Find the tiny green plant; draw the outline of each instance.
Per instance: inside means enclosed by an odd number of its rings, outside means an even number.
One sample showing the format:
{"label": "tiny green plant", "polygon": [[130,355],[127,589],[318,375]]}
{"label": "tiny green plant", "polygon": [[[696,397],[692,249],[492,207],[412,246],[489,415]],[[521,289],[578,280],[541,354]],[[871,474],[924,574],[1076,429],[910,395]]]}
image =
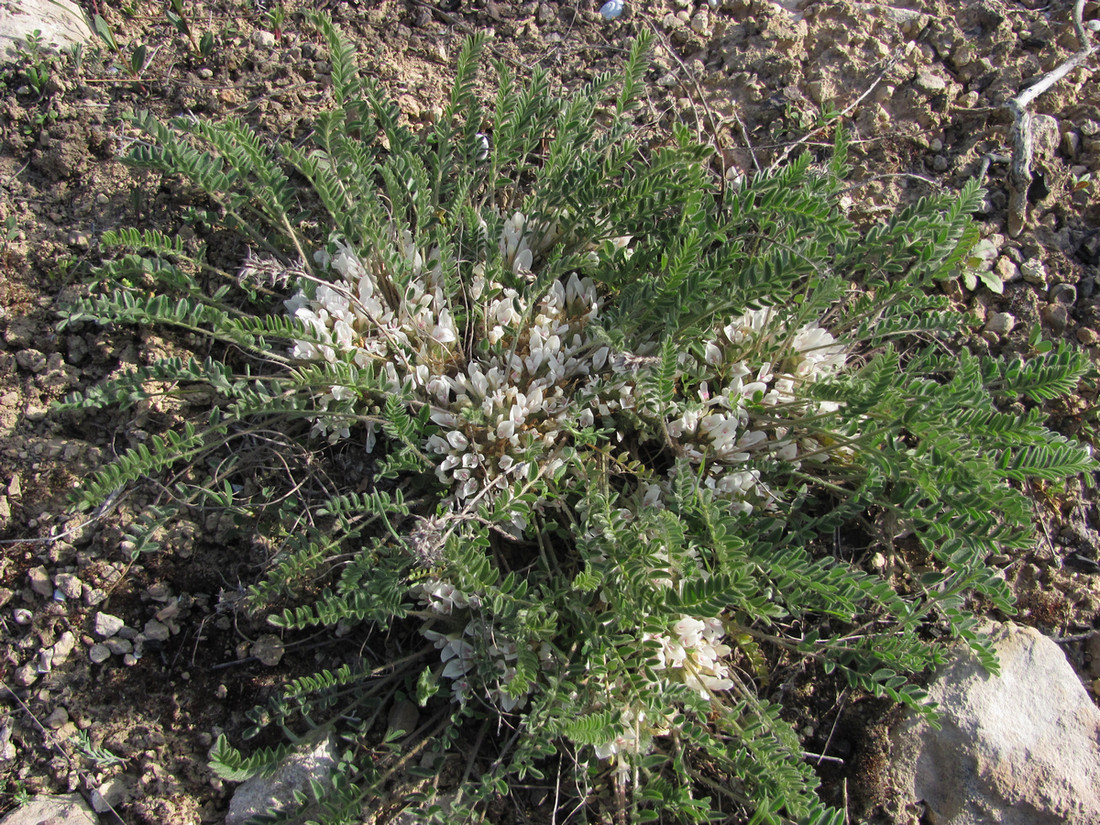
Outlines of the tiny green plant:
{"label": "tiny green plant", "polygon": [[[96,287],[67,310],[62,325],[91,322],[167,327],[207,341],[200,353],[166,358],[67,399],[63,408],[113,408],[202,387],[205,409],[121,455],[81,485],[73,505],[87,510],[138,486],[148,494],[126,546],[149,552],[167,525],[189,514],[247,553],[265,539],[248,605],[282,633],[336,629],[363,634],[341,662],[287,683],[271,702],[252,711],[245,739],[282,730],[292,742],[244,753],[222,736],[210,754],[213,770],[234,782],[274,768],[297,740],[333,734],[340,744],[337,770],[298,801],[316,822],[360,821],[364,805],[407,804],[430,822],[477,822],[515,791],[531,781],[560,789],[559,804],[606,820],[841,824],[847,815],[816,798],[818,779],[785,715],[779,668],[796,666],[931,715],[918,680],[960,638],[996,668],[970,609],[973,597],[1011,613],[1010,591],[985,558],[1029,547],[1031,510],[1018,485],[1091,470],[1085,450],[1046,428],[1040,404],[1072,390],[1089,366],[1086,356],[1058,345],[1027,361],[974,356],[959,344],[960,318],[933,286],[966,266],[979,237],[969,218],[983,197],[977,185],[915,203],[869,228],[852,225],[841,207],[847,143],[840,129],[830,158],[804,156],[728,190],[711,170],[712,151],[679,126],[644,152],[633,121],[647,66],[648,36],[633,43],[621,77],[599,76],[564,98],[541,70],[522,83],[500,62],[490,99],[476,92],[483,37],[465,43],[444,115],[421,134],[403,125],[397,106],[357,69],[352,50],[325,16],[312,18],[332,57],[333,109],[317,118],[309,143],[268,142],[239,120],[165,122],[139,111],[131,162],[187,181],[201,204],[189,216],[236,233],[251,251],[229,262],[178,237],[139,228],[104,232]],[[402,743],[384,729],[387,701],[414,696],[428,719]],[[923,572],[908,578],[884,575],[837,549],[838,541],[882,551]],[[410,757],[458,752],[465,766],[437,798],[438,775]],[[390,651],[381,663],[356,654],[365,648]]]}
{"label": "tiny green plant", "polygon": [[121,49],[116,39],[113,29],[103,16],[99,14],[95,14],[93,18],[93,27],[96,33],[112,53],[121,54]]}
{"label": "tiny green plant", "polygon": [[37,29],[25,36],[23,43],[18,44],[18,51],[21,58],[25,61],[26,65],[23,71],[24,77],[40,98],[44,95],[51,75],[51,69],[52,59],[45,52],[43,48],[43,39],[41,31]]}
{"label": "tiny green plant", "polygon": [[209,56],[213,49],[214,41],[212,33],[207,32],[197,36],[186,12],[184,0],[169,0],[170,6],[165,13],[169,23],[187,38],[193,52],[205,58]]}
{"label": "tiny green plant", "polygon": [[281,40],[285,23],[285,11],[282,3],[275,3],[268,10],[264,16],[277,42]]}
{"label": "tiny green plant", "polygon": [[124,764],[127,760],[118,756],[106,748],[94,746],[87,730],[78,730],[69,740],[75,752],[92,763],[96,768],[104,768]]}

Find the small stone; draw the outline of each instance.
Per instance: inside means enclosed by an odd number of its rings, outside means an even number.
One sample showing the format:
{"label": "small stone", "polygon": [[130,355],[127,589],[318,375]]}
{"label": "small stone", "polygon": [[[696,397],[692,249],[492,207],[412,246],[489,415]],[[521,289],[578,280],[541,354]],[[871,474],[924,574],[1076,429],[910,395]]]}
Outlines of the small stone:
{"label": "small stone", "polygon": [[12,590],[8,588],[0,587],[0,608],[5,607],[10,601],[14,594]]}
{"label": "small stone", "polygon": [[32,685],[38,679],[39,675],[35,666],[28,663],[16,669],[13,673],[13,678],[17,685],[25,687]]}
{"label": "small stone", "polygon": [[256,48],[266,50],[273,50],[277,42],[274,33],[262,30],[255,31],[251,38],[251,42]]}
{"label": "small stone", "polygon": [[89,659],[95,664],[99,664],[107,660],[111,657],[111,650],[104,644],[94,644],[89,650]]}
{"label": "small stone", "polygon": [[33,615],[31,611],[25,608],[15,608],[13,611],[13,618],[17,625],[25,625],[30,624],[33,618]]}
{"label": "small stone", "polygon": [[1080,147],[1080,137],[1077,132],[1071,130],[1062,134],[1062,151],[1069,159],[1077,159]]}
{"label": "small stone", "polygon": [[52,730],[56,730],[61,727],[69,721],[69,715],[67,711],[64,707],[57,707],[48,715],[44,721],[45,726]]}
{"label": "small stone", "polygon": [[1075,285],[1064,283],[1051,285],[1048,295],[1049,301],[1069,305],[1073,305],[1077,299],[1077,291]]}
{"label": "small stone", "polygon": [[281,660],[285,651],[282,641],[276,636],[272,634],[265,634],[258,638],[251,648],[251,654],[261,661],[265,666],[276,666]]}
{"label": "small stone", "polygon": [[41,674],[45,674],[51,672],[53,668],[53,662],[54,654],[52,648],[45,648],[38,651],[36,666],[37,671]]}
{"label": "small stone", "polygon": [[47,358],[41,351],[31,348],[18,351],[15,357],[16,362],[20,368],[36,374],[43,372],[47,365]]}
{"label": "small stone", "polygon": [[83,590],[83,584],[77,576],[69,573],[60,573],[55,578],[54,582],[58,591],[67,599],[79,599]]}
{"label": "small stone", "polygon": [[1003,255],[998,258],[994,267],[994,271],[1001,279],[1002,283],[1013,283],[1021,278],[1021,273],[1019,267],[1009,256]]}
{"label": "small stone", "polygon": [[148,620],[144,627],[143,634],[147,640],[162,642],[168,640],[171,634],[169,627],[156,620]]}
{"label": "small stone", "polygon": [[710,32],[710,18],[705,9],[695,14],[691,21],[690,26],[693,31],[702,36],[709,36]]}
{"label": "small stone", "polygon": [[933,159],[933,169],[937,172],[945,172],[948,168],[949,165],[948,160],[944,155],[936,155]]}
{"label": "small stone", "polygon": [[108,638],[117,634],[125,625],[124,621],[120,618],[103,612],[100,612],[95,615],[93,628],[93,632],[100,638]]}
{"label": "small stone", "polygon": [[65,241],[67,245],[78,250],[87,250],[91,244],[91,237],[88,232],[81,230],[72,230],[66,233]]}
{"label": "small stone", "polygon": [[946,89],[947,85],[946,81],[931,71],[925,70],[918,73],[915,82],[917,88],[929,94],[936,94],[942,92]]}
{"label": "small stone", "polygon": [[1086,346],[1093,346],[1100,342],[1100,335],[1093,329],[1086,327],[1080,327],[1077,331],[1077,337],[1079,342]]}
{"label": "small stone", "polygon": [[101,588],[92,588],[85,586],[83,590],[83,601],[85,605],[91,607],[101,603],[106,599],[107,595]]}
{"label": "small stone", "polygon": [[548,3],[540,3],[536,13],[536,18],[539,25],[545,26],[553,24],[557,19],[557,15],[554,9]]}
{"label": "small stone", "polygon": [[990,315],[986,325],[986,330],[996,335],[1001,336],[1007,335],[1014,327],[1016,323],[1016,319],[1012,314],[1005,312],[995,312]]}
{"label": "small stone", "polygon": [[128,667],[133,667],[138,662],[139,658],[136,654],[125,654],[123,657],[123,664]]}
{"label": "small stone", "polygon": [[65,661],[71,653],[76,644],[76,636],[70,631],[64,631],[53,646],[54,663],[59,665]]}
{"label": "small stone", "polygon": [[395,703],[390,710],[387,722],[388,734],[391,735],[400,730],[405,736],[415,731],[419,723],[419,709],[415,703],[406,699]]}
{"label": "small stone", "polygon": [[1021,266],[1021,272],[1024,280],[1029,283],[1046,287],[1047,281],[1047,275],[1045,265],[1035,257],[1024,262]]}
{"label": "small stone", "polygon": [[123,805],[133,794],[132,779],[124,775],[112,777],[91,792],[91,801],[93,809],[99,813],[105,813]]}
{"label": "small stone", "polygon": [[943,148],[943,142],[938,138],[933,138],[929,143],[929,148],[931,152],[936,153],[940,153]]}
{"label": "small stone", "polygon": [[44,567],[40,566],[28,570],[28,576],[31,589],[38,595],[47,597],[52,596],[53,590],[53,585],[47,572]]}
{"label": "small stone", "polygon": [[11,348],[17,350],[29,347],[36,339],[39,333],[33,321],[25,317],[17,317],[12,319],[3,335],[4,342]]}
{"label": "small stone", "polygon": [[108,638],[104,643],[113,655],[118,655],[123,656],[133,651],[133,643],[129,640],[116,637]]}
{"label": "small stone", "polygon": [[1051,303],[1044,309],[1043,316],[1045,321],[1055,333],[1060,333],[1064,331],[1068,323],[1068,309],[1066,305],[1061,303]]}

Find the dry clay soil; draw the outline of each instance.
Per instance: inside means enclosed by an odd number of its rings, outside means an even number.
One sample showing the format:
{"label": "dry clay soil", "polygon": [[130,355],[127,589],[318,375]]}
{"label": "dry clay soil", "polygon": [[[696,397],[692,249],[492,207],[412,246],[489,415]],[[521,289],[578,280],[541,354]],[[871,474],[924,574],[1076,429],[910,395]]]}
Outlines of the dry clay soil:
{"label": "dry clay soil", "polygon": [[[79,417],[49,411],[61,396],[158,357],[167,346],[155,331],[85,327],[58,332],[56,310],[80,290],[80,274],[97,261],[99,233],[111,227],[151,225],[185,233],[179,190],[119,161],[135,136],[122,115],[143,108],[165,117],[186,113],[243,118],[268,137],[306,137],[311,115],[331,102],[327,55],[296,0],[286,3],[286,22],[278,37],[257,4],[234,0],[188,3],[195,34],[213,33],[215,49],[201,58],[166,20],[161,2],[136,1],[103,10],[122,49],[122,59],[87,46],[81,67],[59,56],[44,89],[32,89],[22,60],[6,64],[0,78],[0,576],[0,811],[13,807],[23,793],[103,790],[127,824],[221,822],[232,791],[205,766],[213,738],[222,730],[239,743],[246,712],[284,678],[357,655],[366,637],[288,636],[274,641],[268,627],[235,607],[263,558],[216,542],[217,524],[181,524],[161,553],[131,560],[121,536],[133,509],[125,500],[92,524],[66,513],[66,493],[93,469],[173,422],[156,406]],[[801,151],[826,153],[832,136],[813,129],[824,106],[840,111],[853,136],[851,215],[870,221],[921,195],[954,188],[984,171],[988,195],[976,219],[997,252],[989,260],[1006,282],[1003,295],[945,284],[960,311],[973,314],[972,349],[1026,353],[1034,329],[1100,354],[1100,316],[1094,294],[1100,248],[1096,175],[1100,164],[1100,90],[1089,62],[1039,98],[1034,111],[1044,113],[1027,232],[1009,239],[1006,218],[1010,118],[1004,103],[1078,48],[1068,1],[1042,5],[1035,0],[907,0],[894,6],[825,0],[780,5],[769,0],[628,0],[621,18],[605,22],[593,0],[553,3],[476,0],[320,2],[354,44],[366,71],[392,93],[415,128],[438,117],[459,45],[471,31],[490,31],[489,52],[521,76],[541,64],[567,89],[620,65],[628,41],[644,27],[657,32],[638,128],[655,135],[681,120],[718,148],[715,171],[733,178]],[[1081,637],[1064,647],[1090,688],[1100,669],[1087,653],[1100,606],[1098,511],[1075,483],[1060,491],[1034,489],[1041,539],[1028,555],[994,559],[1018,592],[1021,620],[1050,633]],[[789,712],[804,733],[806,749],[837,755],[822,794],[836,805],[846,787],[854,821],[915,822],[914,809],[885,797],[873,779],[882,758],[882,707],[815,696],[814,684],[804,684]],[[1056,429],[1091,440],[1094,381],[1049,409]],[[535,788],[502,812],[502,821],[550,821],[550,803]],[[94,619],[102,611],[126,622],[104,661],[93,664]],[[246,252],[232,237],[202,237],[229,267]],[[146,44],[148,64],[135,79],[119,67],[137,45]],[[77,746],[83,732],[87,744],[119,760],[92,759]],[[1089,2],[1085,20],[1100,14]]]}

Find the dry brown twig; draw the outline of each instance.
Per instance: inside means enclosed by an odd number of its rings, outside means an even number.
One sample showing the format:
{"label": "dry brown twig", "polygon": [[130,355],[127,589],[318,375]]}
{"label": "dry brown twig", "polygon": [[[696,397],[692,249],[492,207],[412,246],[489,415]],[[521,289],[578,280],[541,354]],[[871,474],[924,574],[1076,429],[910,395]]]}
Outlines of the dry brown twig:
{"label": "dry brown twig", "polygon": [[1085,0],[1075,0],[1073,12],[1073,22],[1080,50],[1010,100],[1006,105],[1013,117],[1012,136],[1012,157],[1009,172],[1008,234],[1016,238],[1026,226],[1028,190],[1031,182],[1031,166],[1033,155],[1033,142],[1032,115],[1028,110],[1033,101],[1074,70],[1084,65],[1097,47],[1088,32],[1095,31],[1093,20],[1087,29],[1083,21]]}

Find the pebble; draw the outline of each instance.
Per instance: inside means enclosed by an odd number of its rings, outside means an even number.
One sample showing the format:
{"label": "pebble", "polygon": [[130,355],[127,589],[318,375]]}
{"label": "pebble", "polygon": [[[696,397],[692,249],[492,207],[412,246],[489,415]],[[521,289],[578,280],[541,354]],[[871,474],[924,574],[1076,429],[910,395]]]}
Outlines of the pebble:
{"label": "pebble", "polygon": [[54,664],[61,664],[66,660],[76,645],[76,636],[70,631],[64,631],[53,646]]}
{"label": "pebble", "polygon": [[1003,255],[997,259],[994,270],[1001,279],[1003,283],[1012,283],[1020,279],[1021,273],[1017,264],[1009,256]]}
{"label": "pebble", "polygon": [[25,608],[15,608],[13,611],[13,618],[17,625],[25,625],[30,624],[33,618],[33,615],[31,611]]}
{"label": "pebble", "polygon": [[88,232],[81,230],[70,230],[65,237],[65,241],[67,245],[78,250],[87,250],[91,245],[91,237]]}
{"label": "pebble", "polygon": [[144,627],[143,634],[147,640],[154,641],[165,641],[171,636],[169,627],[158,621],[154,620],[148,620]]}
{"label": "pebble", "polygon": [[53,585],[47,572],[44,567],[40,566],[28,570],[28,576],[31,589],[37,594],[41,596],[52,596],[53,590]]}
{"label": "pebble", "polygon": [[38,651],[36,667],[39,673],[44,674],[51,672],[53,668],[54,653],[52,648],[45,648]]}
{"label": "pebble", "polygon": [[1086,346],[1093,346],[1100,342],[1100,335],[1093,329],[1086,327],[1080,327],[1077,332],[1077,337],[1080,343]]}
{"label": "pebble", "polygon": [[104,644],[94,644],[89,650],[89,659],[95,664],[99,664],[109,659],[111,655],[110,649]]}
{"label": "pebble", "polygon": [[986,325],[987,331],[1000,336],[1007,335],[1014,327],[1016,323],[1016,319],[1011,313],[1003,312],[997,312],[990,315]]}
{"label": "pebble", "polygon": [[1020,268],[1024,280],[1028,283],[1045,287],[1047,283],[1047,275],[1045,265],[1039,260],[1034,258],[1024,262]]}
{"label": "pebble", "polygon": [[946,81],[931,71],[926,70],[918,73],[915,83],[918,89],[930,94],[942,92],[946,89],[947,85]]}
{"label": "pebble", "polygon": [[99,612],[95,616],[93,628],[93,632],[101,638],[108,638],[117,634],[125,625],[124,621],[120,618],[103,612]]}
{"label": "pebble", "polygon": [[39,675],[35,666],[28,663],[16,669],[13,673],[13,679],[17,685],[25,687],[32,685],[38,679]]}
{"label": "pebble", "polygon": [[944,155],[936,155],[933,159],[933,169],[937,172],[943,172],[947,171],[949,165],[948,160]]}
{"label": "pebble", "polygon": [[77,576],[69,573],[60,573],[55,578],[55,584],[57,589],[65,598],[72,599],[79,599],[83,590],[83,584]]}
{"label": "pebble", "polygon": [[124,655],[133,652],[133,643],[129,640],[116,637],[112,637],[104,642],[113,655]]}
{"label": "pebble", "polygon": [[265,634],[258,638],[251,648],[251,654],[261,661],[265,666],[276,666],[281,660],[285,651],[282,641],[276,636],[272,634]]}
{"label": "pebble", "polygon": [[52,730],[57,730],[69,721],[69,715],[67,711],[64,707],[57,707],[48,715],[44,721],[45,726]]}
{"label": "pebble", "polygon": [[1071,284],[1059,283],[1051,286],[1048,295],[1049,301],[1069,305],[1073,305],[1077,299],[1077,291],[1075,286]]}
{"label": "pebble", "polygon": [[274,33],[262,30],[255,31],[251,38],[252,44],[258,48],[269,50],[274,48],[277,42]]}
{"label": "pebble", "polygon": [[1061,333],[1066,327],[1068,323],[1068,310],[1066,305],[1062,303],[1052,303],[1045,308],[1043,315],[1046,322],[1055,333]]}
{"label": "pebble", "polygon": [[47,358],[41,351],[31,348],[21,350],[15,354],[15,358],[16,362],[20,368],[36,374],[40,373],[45,370],[47,363]]}
{"label": "pebble", "polygon": [[83,589],[83,601],[86,606],[91,607],[101,603],[106,599],[107,595],[101,588],[92,588],[85,586]]}

